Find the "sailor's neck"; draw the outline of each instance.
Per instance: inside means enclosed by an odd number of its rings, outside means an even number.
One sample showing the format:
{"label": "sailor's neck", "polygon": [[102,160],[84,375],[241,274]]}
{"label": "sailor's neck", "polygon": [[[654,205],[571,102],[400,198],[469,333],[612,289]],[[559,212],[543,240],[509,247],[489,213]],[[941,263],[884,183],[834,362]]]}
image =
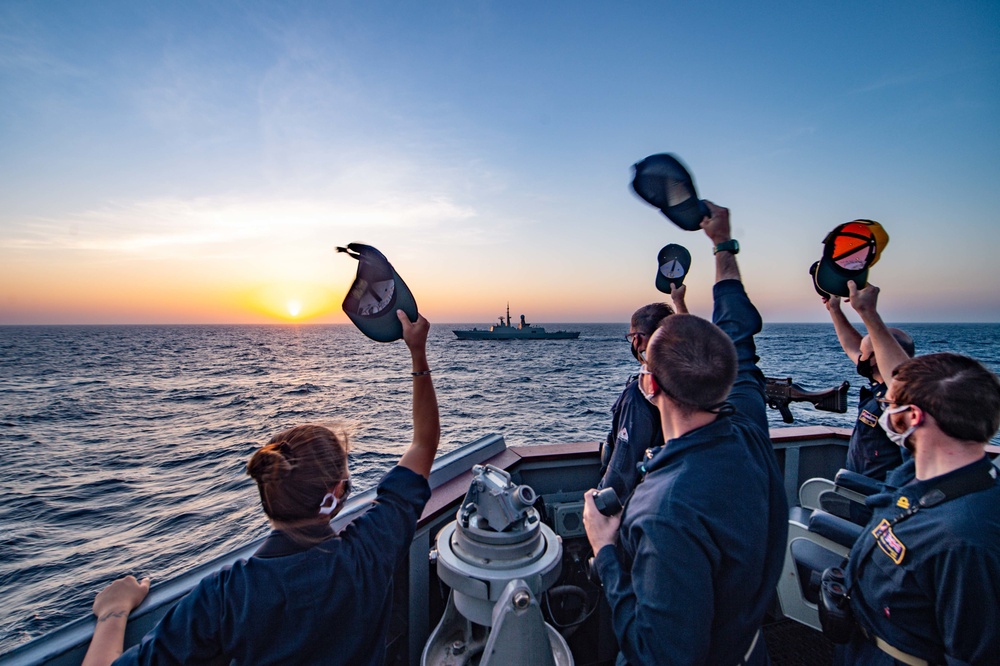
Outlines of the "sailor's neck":
{"label": "sailor's neck", "polygon": [[717,415],[711,412],[699,411],[689,415],[680,414],[675,410],[665,410],[661,407],[661,425],[663,432],[664,441],[678,438],[688,433],[708,425],[716,420]]}
{"label": "sailor's neck", "polygon": [[984,445],[980,443],[961,441],[953,439],[942,433],[936,433],[914,443],[915,475],[918,480],[923,481],[943,475],[975,462],[983,458],[985,451]]}

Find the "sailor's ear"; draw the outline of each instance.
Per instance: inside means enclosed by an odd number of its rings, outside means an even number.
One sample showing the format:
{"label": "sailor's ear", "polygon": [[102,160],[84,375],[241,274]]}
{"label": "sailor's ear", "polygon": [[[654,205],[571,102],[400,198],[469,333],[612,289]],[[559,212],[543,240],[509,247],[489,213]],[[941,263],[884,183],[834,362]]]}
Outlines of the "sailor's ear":
{"label": "sailor's ear", "polygon": [[915,427],[924,424],[926,420],[927,414],[923,409],[916,405],[910,405],[911,409],[909,411],[911,418],[910,426]]}
{"label": "sailor's ear", "polygon": [[640,376],[640,382],[644,377],[647,382],[646,387],[649,388],[645,392],[651,396],[655,396],[660,390],[658,384],[654,375],[650,374],[644,374]]}

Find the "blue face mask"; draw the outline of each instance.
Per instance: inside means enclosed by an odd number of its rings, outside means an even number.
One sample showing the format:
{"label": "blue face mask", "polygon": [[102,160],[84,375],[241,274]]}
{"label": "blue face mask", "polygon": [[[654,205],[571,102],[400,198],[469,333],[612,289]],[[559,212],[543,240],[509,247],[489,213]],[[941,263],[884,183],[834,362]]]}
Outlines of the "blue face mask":
{"label": "blue face mask", "polygon": [[890,415],[899,413],[911,409],[912,405],[901,405],[896,407],[885,410],[879,418],[878,423],[886,433],[887,437],[898,446],[903,449],[910,450],[906,445],[906,441],[916,428],[918,424],[915,423],[901,433],[895,431],[890,422]]}

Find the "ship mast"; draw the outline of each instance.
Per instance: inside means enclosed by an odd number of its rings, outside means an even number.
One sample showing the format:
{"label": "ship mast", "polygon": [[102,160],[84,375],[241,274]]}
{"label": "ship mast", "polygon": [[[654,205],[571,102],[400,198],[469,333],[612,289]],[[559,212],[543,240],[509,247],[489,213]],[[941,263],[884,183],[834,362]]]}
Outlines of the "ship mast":
{"label": "ship mast", "polygon": [[509,306],[509,302],[507,303],[506,314],[506,324],[509,328],[510,326],[510,319]]}

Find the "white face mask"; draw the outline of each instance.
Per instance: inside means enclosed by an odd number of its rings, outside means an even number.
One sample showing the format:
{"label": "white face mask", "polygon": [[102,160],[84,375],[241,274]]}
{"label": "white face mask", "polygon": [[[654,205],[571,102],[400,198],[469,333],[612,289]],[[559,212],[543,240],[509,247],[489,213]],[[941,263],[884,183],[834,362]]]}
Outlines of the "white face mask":
{"label": "white face mask", "polygon": [[642,375],[652,375],[652,374],[644,363],[640,368],[638,383],[639,390],[647,401],[651,404],[655,404],[654,399],[655,393],[646,393],[642,386]]}
{"label": "white face mask", "polygon": [[895,431],[890,422],[890,415],[896,414],[911,409],[912,405],[902,405],[885,410],[879,418],[878,423],[886,433],[888,438],[898,446],[904,449],[909,450],[906,444],[906,440],[914,431],[918,424],[914,423],[905,431],[901,433]]}

